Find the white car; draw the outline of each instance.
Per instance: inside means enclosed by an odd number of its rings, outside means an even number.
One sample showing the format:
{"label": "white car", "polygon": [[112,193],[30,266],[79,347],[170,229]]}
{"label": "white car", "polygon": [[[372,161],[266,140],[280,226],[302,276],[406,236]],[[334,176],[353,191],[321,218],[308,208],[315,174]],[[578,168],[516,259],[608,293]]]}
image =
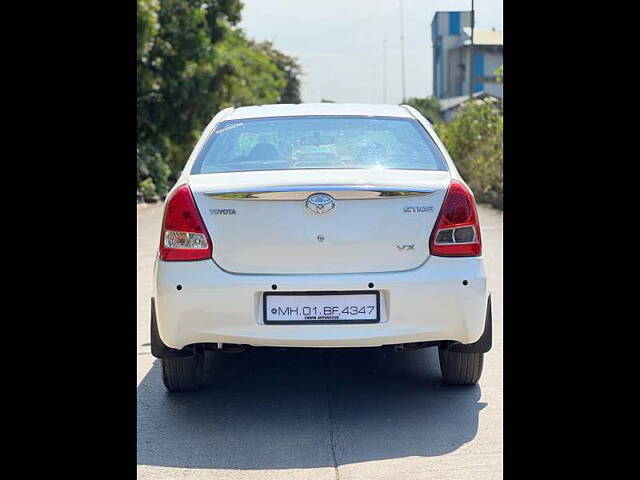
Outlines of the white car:
{"label": "white car", "polygon": [[[151,344],[153,356],[162,359],[163,382],[170,391],[191,391],[202,386],[205,350],[238,351],[248,347],[298,347],[317,348],[390,346],[397,350],[437,346],[444,381],[453,384],[475,384],[481,376],[484,353],[491,348],[491,303],[481,245],[481,233],[474,198],[429,122],[409,105],[322,104],[270,105],[223,109],[208,124],[166,201],[158,255],[155,263],[154,296],[151,300]],[[311,153],[300,146],[318,145]]]}

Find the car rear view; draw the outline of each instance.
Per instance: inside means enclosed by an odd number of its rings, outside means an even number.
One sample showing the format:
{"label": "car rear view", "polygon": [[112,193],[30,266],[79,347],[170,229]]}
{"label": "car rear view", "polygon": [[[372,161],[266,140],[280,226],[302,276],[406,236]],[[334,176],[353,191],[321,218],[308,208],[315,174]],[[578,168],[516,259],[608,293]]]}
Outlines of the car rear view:
{"label": "car rear view", "polygon": [[428,122],[410,107],[326,104],[302,104],[225,109],[208,125],[166,201],[155,274],[151,329],[152,353],[162,359],[164,384],[172,391],[194,390],[202,385],[205,351],[237,351],[249,347],[292,347],[329,348],[390,346],[398,350],[437,346],[444,380],[454,384],[476,384],[482,371],[483,355],[491,346],[491,309],[482,254],[481,233],[474,199]]}

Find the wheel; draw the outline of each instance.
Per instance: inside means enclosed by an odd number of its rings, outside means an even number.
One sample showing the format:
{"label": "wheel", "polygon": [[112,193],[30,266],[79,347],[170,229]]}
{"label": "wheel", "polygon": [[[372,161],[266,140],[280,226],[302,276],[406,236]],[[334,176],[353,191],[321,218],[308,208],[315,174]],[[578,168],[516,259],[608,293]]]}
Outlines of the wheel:
{"label": "wheel", "polygon": [[192,357],[174,357],[162,358],[162,379],[165,386],[169,391],[176,392],[184,392],[193,391],[201,388],[204,382],[205,356],[203,351],[196,351]]}
{"label": "wheel", "polygon": [[483,366],[484,353],[474,353],[458,352],[450,351],[447,347],[438,346],[440,367],[444,381],[449,384],[466,385],[472,385],[477,383],[481,377]]}

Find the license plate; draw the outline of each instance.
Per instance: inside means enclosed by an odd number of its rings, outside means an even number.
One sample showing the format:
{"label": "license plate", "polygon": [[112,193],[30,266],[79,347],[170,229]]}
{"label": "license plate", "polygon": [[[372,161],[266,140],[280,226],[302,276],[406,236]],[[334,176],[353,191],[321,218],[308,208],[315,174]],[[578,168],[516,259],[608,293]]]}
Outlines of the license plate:
{"label": "license plate", "polygon": [[376,323],[380,321],[380,310],[379,292],[365,291],[349,292],[265,292],[263,302],[264,324],[317,324]]}

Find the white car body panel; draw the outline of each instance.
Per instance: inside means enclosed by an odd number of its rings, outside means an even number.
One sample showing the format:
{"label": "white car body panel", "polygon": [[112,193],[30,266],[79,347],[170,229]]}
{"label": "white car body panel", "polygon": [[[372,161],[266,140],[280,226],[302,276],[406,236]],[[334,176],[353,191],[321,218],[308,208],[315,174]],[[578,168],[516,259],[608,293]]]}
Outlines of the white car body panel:
{"label": "white car body panel", "polygon": [[[156,274],[155,292],[158,328],[163,341],[167,346],[178,349],[193,343],[206,342],[236,343],[257,346],[333,347],[366,347],[446,339],[469,343],[476,341],[483,333],[487,300],[486,273],[482,257],[446,258],[432,256],[425,264],[411,271],[367,274],[311,275],[255,275],[231,274],[223,271],[212,261],[190,262],[158,262]],[[368,289],[369,281],[381,292],[381,322],[376,324],[332,325],[265,325],[262,316],[262,294],[270,291],[273,284],[278,286],[278,291],[348,291]],[[463,280],[467,280],[469,285],[463,286]],[[182,291],[175,287],[182,284]]]}
{"label": "white car body panel", "polygon": [[[224,270],[235,273],[280,274],[297,274],[352,273],[397,271],[415,268],[425,262],[429,253],[427,233],[431,231],[450,182],[449,172],[418,170],[411,171],[385,170],[324,169],[322,170],[290,170],[223,173],[191,176],[189,184],[208,231],[214,240],[213,259]],[[300,186],[307,189],[306,196],[319,192],[331,193],[331,185],[367,185],[393,187],[403,190],[417,187],[434,191],[422,196],[349,200],[336,200],[338,207],[322,216],[307,211],[304,200],[252,200],[211,198],[207,193],[244,190],[250,187],[267,190],[284,185]],[[425,212],[404,213],[404,209],[418,206],[431,211]],[[214,215],[210,212],[221,211],[233,211],[234,215]],[[412,250],[400,250],[402,245],[413,245]],[[321,243],[317,239],[320,234],[324,239]],[[250,224],[251,234],[246,231]]]}
{"label": "white car body panel", "polygon": [[[446,258],[429,255],[429,235],[439,212],[449,183],[453,179],[463,182],[444,146],[427,120],[411,107],[386,105],[330,104],[302,104],[228,108],[218,113],[208,125],[190,157],[175,187],[188,183],[213,243],[212,260],[188,262],[167,262],[156,259],[154,293],[158,332],[165,345],[178,349],[194,343],[234,343],[258,346],[305,347],[368,347],[404,343],[449,340],[472,344],[483,334],[488,295],[483,257]],[[364,115],[415,118],[427,131],[443,154],[450,171],[363,169],[286,170],[188,175],[209,135],[221,120],[294,115]],[[380,291],[380,324],[304,325],[265,325],[262,312],[262,296],[276,285],[279,292],[356,291],[369,290],[369,282],[374,284],[373,290]],[[210,194],[287,186],[308,187],[311,194],[337,185],[430,189],[434,191],[425,196],[355,200],[337,200],[335,211],[319,217],[304,211],[304,200],[276,201],[214,198]],[[402,209],[416,205],[434,207],[430,213],[406,214]],[[235,209],[236,215],[211,215],[213,209]],[[397,245],[414,244],[412,250],[400,250]],[[326,239],[318,242],[319,233]]]}

